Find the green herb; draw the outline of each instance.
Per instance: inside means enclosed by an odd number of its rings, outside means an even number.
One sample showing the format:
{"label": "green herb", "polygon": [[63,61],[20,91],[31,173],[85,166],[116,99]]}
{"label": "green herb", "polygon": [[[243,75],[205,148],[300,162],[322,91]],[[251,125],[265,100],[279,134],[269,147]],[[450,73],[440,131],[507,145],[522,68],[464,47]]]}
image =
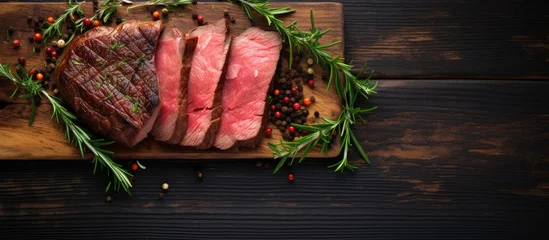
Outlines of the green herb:
{"label": "green herb", "polygon": [[114,93],[113,95],[113,92],[110,92],[109,95],[104,98],[105,101],[113,97]]}
{"label": "green herb", "polygon": [[79,17],[83,16],[83,12],[79,3],[75,0],[76,1],[69,0],[68,5],[68,9],[55,20],[54,23],[48,25],[43,31],[43,40],[46,44],[50,38],[55,37],[62,37],[62,27],[68,17],[72,22],[75,16]]}
{"label": "green herb", "polygon": [[11,40],[9,32],[9,30],[6,30],[6,35],[5,40],[9,42]]}
{"label": "green herb", "polygon": [[[95,20],[102,20],[104,23],[108,21],[112,15],[112,14],[116,12],[117,8],[121,6],[123,4],[122,3],[115,0],[106,0],[101,4],[101,8],[99,8],[91,18],[89,18],[92,22]],[[67,44],[71,41],[77,32],[82,33],[80,32],[84,32],[85,28],[86,28],[83,23],[84,18],[79,18],[75,23],[75,29],[76,29],[71,37],[67,42]]]}
{"label": "green herb", "polygon": [[215,5],[212,5],[211,10],[214,11],[215,7]]}
{"label": "green herb", "polygon": [[135,98],[134,99],[134,100],[132,108],[132,112],[135,113],[137,112],[140,105],[139,100],[137,97]]}
{"label": "green herb", "polygon": [[78,60],[72,59],[71,58],[71,62],[75,65],[83,65],[83,63],[76,61]]}
{"label": "green herb", "polygon": [[177,16],[182,17],[186,16],[182,13],[177,13]]}
{"label": "green herb", "polygon": [[116,41],[113,41],[111,45],[108,46],[108,49],[111,51],[115,49],[123,48],[126,45]]}
{"label": "green herb", "polygon": [[145,14],[144,20],[145,19],[147,19],[151,16],[149,14]]}
{"label": "green herb", "polygon": [[138,66],[140,66],[144,63],[145,59],[145,54],[143,53],[137,60]]}
{"label": "green herb", "polygon": [[145,166],[141,164],[137,159],[136,162],[141,169],[145,170],[147,168]]}
{"label": "green herb", "polygon": [[190,4],[193,2],[190,0],[152,0],[135,6],[129,7],[127,9],[128,14],[132,9],[145,7],[148,6],[164,6],[169,9],[172,9],[180,5],[185,5]]}
{"label": "green herb", "polygon": [[102,84],[101,82],[96,82],[96,87],[99,88],[103,85]]}
{"label": "green herb", "polygon": [[[290,51],[289,62],[290,68],[293,61],[293,49],[302,52],[306,51],[314,56],[319,64],[329,71],[328,89],[333,82],[337,92],[343,103],[343,111],[336,121],[324,118],[325,123],[319,123],[308,126],[293,124],[296,128],[309,131],[309,134],[292,142],[268,143],[274,154],[275,158],[280,158],[279,165],[274,169],[275,173],[286,163],[293,164],[295,158],[298,153],[303,152],[299,162],[303,161],[310,150],[320,142],[322,152],[327,152],[333,134],[339,135],[342,139],[339,151],[343,153],[342,159],[336,164],[329,166],[337,171],[342,171],[346,169],[353,170],[357,168],[348,162],[348,151],[351,146],[355,147],[366,162],[370,163],[366,153],[352,131],[351,127],[358,119],[365,122],[360,114],[370,112],[378,107],[363,109],[354,106],[356,99],[361,96],[367,99],[369,95],[376,94],[377,83],[370,84],[371,73],[366,79],[359,79],[364,70],[357,74],[350,73],[354,65],[344,63],[341,57],[332,57],[326,49],[341,43],[337,42],[321,45],[318,40],[330,30],[320,30],[316,28],[312,8],[310,12],[311,27],[309,31],[304,31],[298,28],[296,22],[286,25],[275,16],[291,13],[296,11],[287,7],[277,8],[271,8],[268,1],[228,0],[231,2],[240,4],[253,23],[252,9],[265,18],[270,26],[276,29],[289,46]],[[343,82],[339,73],[343,73]]]}
{"label": "green herb", "polygon": [[127,95],[125,95],[125,97],[127,100],[131,100],[131,96]]}
{"label": "green herb", "polygon": [[[0,65],[0,76],[5,77],[16,83],[18,89],[23,87],[25,94],[20,96],[26,96],[30,99],[46,97],[52,105],[53,109],[51,119],[55,119],[59,123],[61,118],[61,122],[65,127],[65,136],[67,140],[78,147],[82,158],[87,148],[94,156],[93,160],[94,166],[94,175],[96,172],[98,164],[102,169],[106,167],[109,172],[113,174],[114,189],[118,191],[122,188],[131,195],[130,189],[132,185],[129,179],[132,175],[120,165],[115,163],[109,156],[113,154],[113,152],[103,149],[103,147],[113,143],[113,142],[95,138],[89,134],[88,130],[78,126],[76,116],[65,108],[61,100],[54,96],[49,95],[42,87],[39,81],[33,81],[31,76],[27,74],[24,76],[13,75],[10,70],[10,65]],[[32,105],[31,114],[35,114],[34,102]],[[33,123],[30,120],[29,124]],[[15,91],[13,95],[17,93]]]}
{"label": "green herb", "polygon": [[40,93],[43,89],[40,81],[34,81],[31,76],[26,73],[29,72],[23,69],[23,71],[25,74],[24,76],[14,75],[11,72],[10,68],[10,64],[4,65],[0,63],[0,76],[7,78],[11,80],[16,84],[16,88],[9,98],[15,97],[19,91],[22,86],[23,91],[19,98],[28,99],[30,103],[31,107],[31,115],[29,120],[28,125],[31,126],[35,118],[36,114],[36,97],[40,95]]}

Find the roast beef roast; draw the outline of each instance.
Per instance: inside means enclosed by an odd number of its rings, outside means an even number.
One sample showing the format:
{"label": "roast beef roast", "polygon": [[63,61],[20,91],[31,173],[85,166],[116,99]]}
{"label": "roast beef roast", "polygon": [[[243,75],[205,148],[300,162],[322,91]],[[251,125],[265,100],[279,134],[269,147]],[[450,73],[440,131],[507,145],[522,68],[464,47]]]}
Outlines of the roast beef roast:
{"label": "roast beef roast", "polygon": [[132,146],[144,139],[152,128],[160,108],[155,63],[155,53],[160,35],[163,29],[163,21],[126,21],[115,28],[107,27],[96,27],[75,38],[65,51],[56,69],[57,85],[64,100],[73,108],[79,120],[84,122],[96,133],[107,137],[117,142]]}
{"label": "roast beef roast", "polygon": [[197,43],[197,37],[186,37],[177,28],[165,29],[160,39],[156,53],[156,73],[158,80],[160,99],[161,103],[160,112],[152,130],[152,134],[156,140],[175,144],[180,142],[187,128],[187,88],[193,52]]}
{"label": "roast beef roast", "polygon": [[226,67],[227,57],[231,43],[232,37],[228,35],[227,19],[223,19],[213,24],[199,27],[187,33],[193,37],[198,37],[198,42],[195,50],[193,56],[188,87],[188,123],[187,130],[181,142],[182,146],[192,146],[196,148],[203,149],[210,148],[214,142],[216,133],[219,125],[219,118],[221,114],[221,95],[223,84],[224,74]]}
{"label": "roast beef roast", "polygon": [[230,52],[229,63],[223,88],[221,124],[216,137],[214,145],[220,149],[227,149],[235,146],[256,147],[262,135],[267,111],[266,107],[267,93],[277,66],[282,45],[281,38],[278,33],[265,31],[254,27],[246,30],[239,36],[235,38],[232,44]]}

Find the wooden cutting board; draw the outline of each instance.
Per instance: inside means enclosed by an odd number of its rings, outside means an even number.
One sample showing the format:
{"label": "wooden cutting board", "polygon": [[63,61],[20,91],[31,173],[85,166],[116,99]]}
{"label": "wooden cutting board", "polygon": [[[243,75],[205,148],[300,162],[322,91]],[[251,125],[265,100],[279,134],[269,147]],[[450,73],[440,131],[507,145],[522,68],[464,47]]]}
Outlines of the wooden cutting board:
{"label": "wooden cutting board", "polygon": [[[9,98],[15,87],[8,79],[0,79],[0,159],[27,159],[31,160],[48,159],[81,159],[76,147],[69,144],[65,138],[63,127],[51,119],[51,106],[46,101],[38,107],[38,112],[33,126],[27,126],[30,113],[30,106],[25,100]],[[22,44],[20,49],[14,50],[10,41],[4,40],[0,45],[0,64],[16,63],[19,56],[25,56],[28,62],[26,66],[40,66],[44,64],[45,50],[33,54],[32,47],[27,38],[33,34],[33,28],[27,21],[27,15],[46,17],[60,15],[66,8],[66,3],[1,3],[0,8],[0,32],[3,40],[9,25],[15,30],[10,39],[20,39]],[[107,148],[115,152],[115,159],[212,159],[243,158],[272,158],[272,152],[267,143],[281,140],[281,133],[270,124],[274,130],[272,138],[263,138],[261,144],[256,148],[241,148],[224,151],[213,149],[203,151],[190,148],[183,148],[176,145],[170,145],[158,142],[149,137],[133,148],[115,144]],[[272,7],[289,6],[297,11],[282,18],[286,24],[296,20],[299,28],[306,29],[310,28],[309,9],[313,9],[315,14],[315,24],[319,29],[332,29],[322,40],[323,43],[338,41],[342,43],[331,48],[330,53],[343,56],[343,7],[338,3],[304,3],[271,3]],[[166,27],[176,27],[186,32],[196,26],[191,17],[193,10],[204,16],[206,22],[213,22],[223,17],[224,8],[236,18],[236,22],[230,25],[230,33],[235,37],[252,25],[238,4],[212,2],[178,8],[165,19]],[[319,111],[321,116],[336,119],[341,111],[340,101],[333,87],[325,92],[326,84],[321,79],[322,69],[315,65],[315,89],[304,86],[304,96],[315,96],[317,102],[309,106],[309,123],[319,121],[313,117],[313,111]],[[160,10],[162,7],[134,9],[129,15],[126,11],[126,6],[121,6],[113,18],[118,17],[126,19],[151,20],[150,11],[154,9]],[[327,154],[320,153],[319,149],[313,150],[307,155],[310,157],[333,157],[338,155],[339,142],[337,141]],[[272,30],[264,19],[256,15],[256,26],[268,30]],[[86,16],[92,16],[92,3],[83,3],[83,9]]]}

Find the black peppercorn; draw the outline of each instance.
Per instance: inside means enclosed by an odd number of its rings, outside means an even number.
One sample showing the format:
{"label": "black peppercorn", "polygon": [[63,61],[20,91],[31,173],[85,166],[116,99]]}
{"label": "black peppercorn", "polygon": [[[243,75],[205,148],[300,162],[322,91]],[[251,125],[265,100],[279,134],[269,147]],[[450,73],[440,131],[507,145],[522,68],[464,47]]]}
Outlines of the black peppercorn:
{"label": "black peppercorn", "polygon": [[280,120],[276,120],[275,125],[279,126],[279,124],[280,126],[282,122]]}
{"label": "black peppercorn", "polygon": [[33,43],[34,41],[34,36],[29,36],[28,39],[30,43]]}
{"label": "black peppercorn", "polygon": [[296,122],[298,124],[302,124],[302,120],[301,119],[297,119]]}
{"label": "black peppercorn", "polygon": [[287,122],[291,123],[292,121],[292,120],[289,116],[285,118],[286,122]]}
{"label": "black peppercorn", "polygon": [[284,133],[286,130],[286,128],[282,126],[280,126],[279,129],[281,132],[282,133]]}
{"label": "black peppercorn", "polygon": [[286,121],[282,121],[281,125],[284,126],[288,125],[287,124],[287,122]]}
{"label": "black peppercorn", "polygon": [[313,96],[310,97],[311,102],[313,102],[313,104],[316,100],[317,99]]}
{"label": "black peppercorn", "polygon": [[164,199],[165,195],[163,192],[160,192],[159,195],[159,199],[162,200]]}
{"label": "black peppercorn", "polygon": [[30,22],[33,20],[33,17],[30,15],[27,16],[27,21]]}
{"label": "black peppercorn", "polygon": [[197,4],[197,0],[192,0],[192,4],[195,5]]}
{"label": "black peppercorn", "polygon": [[281,109],[282,108],[282,104],[278,103],[277,102],[276,107],[277,109]]}
{"label": "black peppercorn", "polygon": [[235,23],[236,22],[236,18],[234,16],[230,18],[231,23]]}
{"label": "black peppercorn", "polygon": [[192,19],[196,20],[198,17],[198,13],[197,12],[193,12],[192,15]]}
{"label": "black peppercorn", "polygon": [[67,29],[67,31],[66,31],[68,35],[70,35],[75,31],[72,29]]}
{"label": "black peppercorn", "polygon": [[66,33],[62,35],[62,39],[66,41],[70,40],[69,39],[69,35]]}
{"label": "black peppercorn", "polygon": [[116,18],[116,23],[117,25],[122,23],[123,22],[121,18]]}
{"label": "black peppercorn", "polygon": [[38,18],[38,21],[41,23],[43,23],[45,19],[41,16]]}
{"label": "black peppercorn", "polygon": [[224,17],[229,17],[229,14],[228,9],[224,9]]}
{"label": "black peppercorn", "polygon": [[288,109],[288,107],[287,106],[283,106],[281,109],[282,113],[286,113]]}
{"label": "black peppercorn", "polygon": [[40,52],[41,47],[39,43],[35,43],[34,46],[35,52]]}

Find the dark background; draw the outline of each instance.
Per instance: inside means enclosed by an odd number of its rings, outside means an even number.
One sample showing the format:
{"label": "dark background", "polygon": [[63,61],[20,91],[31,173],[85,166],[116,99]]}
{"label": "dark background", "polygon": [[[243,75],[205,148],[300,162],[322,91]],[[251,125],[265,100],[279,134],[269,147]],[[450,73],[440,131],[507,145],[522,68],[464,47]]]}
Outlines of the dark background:
{"label": "dark background", "polygon": [[[338,159],[311,159],[275,175],[271,173],[275,161],[265,160],[271,168],[257,168],[255,160],[189,160],[141,161],[148,169],[137,173],[132,198],[122,194],[110,203],[105,201],[104,190],[107,180],[104,174],[93,175],[91,161],[0,161],[0,238],[72,239],[91,238],[116,239],[236,238],[243,239],[545,239],[549,204],[549,105],[549,32],[549,12],[542,1],[480,1],[398,0],[374,1],[344,0],[345,24],[346,58],[358,64],[368,63],[380,83],[379,94],[359,106],[378,105],[380,109],[367,116],[368,124],[357,124],[354,129],[369,155],[372,165],[363,164],[355,150],[351,152],[352,163],[360,167],[356,172],[336,173],[325,167]],[[164,200],[157,200],[162,182],[169,182],[170,188]],[[193,175],[198,167],[204,172],[204,182],[197,181]],[[292,170],[297,178],[294,184],[287,183],[286,174]]]}

